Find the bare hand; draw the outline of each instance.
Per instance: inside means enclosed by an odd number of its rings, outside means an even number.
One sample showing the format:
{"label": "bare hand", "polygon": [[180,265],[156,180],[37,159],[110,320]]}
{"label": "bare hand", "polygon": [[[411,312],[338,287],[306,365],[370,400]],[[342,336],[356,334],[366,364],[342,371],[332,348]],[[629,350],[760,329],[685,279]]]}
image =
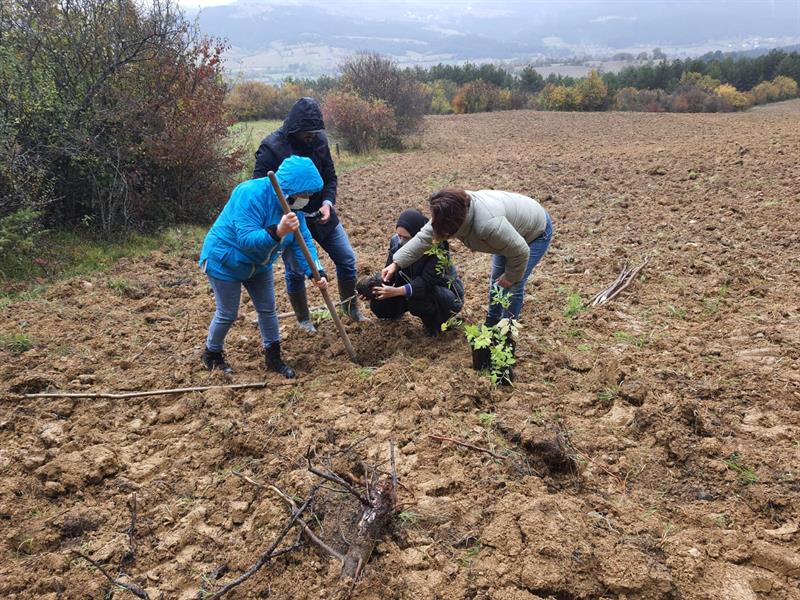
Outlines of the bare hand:
{"label": "bare hand", "polygon": [[386,282],[391,281],[396,273],[398,268],[397,264],[393,262],[381,271],[381,275],[382,281]]}
{"label": "bare hand", "polygon": [[317,288],[318,286],[318,289],[323,290],[327,288],[328,284],[327,279],[323,277],[321,277],[317,280],[312,281]]}
{"label": "bare hand", "polygon": [[277,235],[282,238],[289,233],[297,231],[299,228],[299,220],[297,216],[294,212],[292,212],[283,215],[276,229]]}
{"label": "bare hand", "polygon": [[402,287],[397,287],[385,285],[377,286],[373,289],[375,297],[381,300],[405,295],[405,289]]}
{"label": "bare hand", "polygon": [[317,223],[323,224],[327,223],[331,217],[331,206],[327,204],[323,204],[319,210],[320,216]]}
{"label": "bare hand", "polygon": [[513,284],[512,282],[508,280],[505,276],[505,274],[502,274],[496,281],[495,283],[501,287],[506,289],[510,288]]}

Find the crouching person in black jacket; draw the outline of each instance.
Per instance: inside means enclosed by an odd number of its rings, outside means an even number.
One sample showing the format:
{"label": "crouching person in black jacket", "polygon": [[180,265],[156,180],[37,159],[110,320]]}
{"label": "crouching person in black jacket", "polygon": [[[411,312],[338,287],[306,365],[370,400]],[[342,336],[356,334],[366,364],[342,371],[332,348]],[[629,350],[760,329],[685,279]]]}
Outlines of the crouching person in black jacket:
{"label": "crouching person in black jacket", "polygon": [[[360,295],[370,301],[370,309],[380,319],[398,319],[407,311],[421,319],[428,336],[436,336],[441,330],[441,325],[463,308],[464,286],[450,260],[449,247],[446,241],[409,266],[396,272],[390,281],[382,282],[379,274],[362,278],[357,286]],[[395,253],[423,227],[428,220],[421,212],[415,209],[407,209],[401,213],[396,226],[396,233],[390,240],[387,265],[392,264]]]}

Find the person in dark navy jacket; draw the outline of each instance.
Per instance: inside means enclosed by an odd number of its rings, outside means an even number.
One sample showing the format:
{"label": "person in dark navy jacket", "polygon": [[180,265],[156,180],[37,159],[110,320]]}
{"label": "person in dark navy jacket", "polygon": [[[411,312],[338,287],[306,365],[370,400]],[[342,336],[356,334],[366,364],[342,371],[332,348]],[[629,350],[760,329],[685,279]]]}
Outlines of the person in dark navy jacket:
{"label": "person in dark navy jacket", "polygon": [[[311,195],[310,201],[304,209],[307,216],[309,229],[314,239],[325,251],[335,264],[339,293],[344,311],[354,321],[364,321],[358,307],[355,292],[356,276],[356,256],[345,231],[336,214],[337,178],[327,139],[321,110],[317,101],[313,98],[303,97],[294,104],[281,127],[264,138],[257,151],[253,178],[265,177],[270,170],[275,171],[288,156],[297,155],[311,158],[322,177],[323,185],[321,190]],[[303,274],[292,259],[292,255],[287,253],[284,257],[286,285],[291,304],[300,327],[311,333],[316,331],[311,321]]]}
{"label": "person in dark navy jacket", "polygon": [[200,255],[199,264],[209,280],[215,297],[216,309],[210,325],[202,360],[208,370],[220,370],[227,374],[233,373],[222,352],[226,335],[237,318],[242,284],[246,288],[256,309],[267,368],[289,378],[295,378],[295,371],[282,360],[281,356],[272,265],[279,255],[290,253],[301,272],[310,277],[312,272],[295,237],[302,234],[321,277],[315,284],[322,290],[328,285],[303,213],[300,209],[312,194],[323,188],[322,179],[310,158],[293,156],[283,162],[275,175],[293,211],[285,215],[269,178],[251,179],[238,185],[206,236]]}
{"label": "person in dark navy jacket", "polygon": [[[399,319],[406,311],[421,319],[426,332],[430,336],[439,335],[442,324],[463,309],[464,287],[450,258],[448,242],[444,241],[438,247],[437,252],[430,252],[404,269],[397,271],[390,281],[382,282],[379,274],[364,278],[357,285],[359,293],[366,299],[370,300],[370,309],[379,319]],[[429,221],[418,209],[406,209],[400,215],[396,224],[396,232],[389,242],[387,265],[392,264],[396,252]]]}

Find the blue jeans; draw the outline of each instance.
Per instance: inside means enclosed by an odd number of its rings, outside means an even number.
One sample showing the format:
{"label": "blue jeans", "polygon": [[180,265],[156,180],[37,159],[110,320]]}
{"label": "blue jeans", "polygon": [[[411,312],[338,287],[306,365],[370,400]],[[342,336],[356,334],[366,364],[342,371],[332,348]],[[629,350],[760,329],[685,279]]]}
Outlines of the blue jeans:
{"label": "blue jeans", "polygon": [[511,318],[518,319],[523,303],[525,285],[530,275],[547,250],[552,238],[552,221],[548,213],[546,227],[542,235],[531,242],[529,246],[530,250],[529,259],[522,279],[506,290],[511,294],[511,302],[508,309],[504,309],[500,304],[492,303],[492,292],[495,286],[495,281],[505,272],[506,258],[501,255],[493,255],[492,268],[489,285],[489,305],[487,317],[487,323],[493,325],[503,318]]}
{"label": "blue jeans", "polygon": [[215,297],[216,309],[210,325],[206,345],[210,351],[222,351],[225,337],[238,315],[242,283],[246,289],[258,313],[258,323],[263,345],[266,348],[275,342],[279,341],[279,329],[275,301],[273,272],[271,268],[265,272],[254,276],[242,282],[221,280],[207,275]]}
{"label": "blue jeans", "polygon": [[[340,222],[333,231],[320,242],[318,241],[319,246],[323,248],[335,264],[336,270],[337,281],[353,281],[357,278],[356,263],[356,256],[345,231]],[[285,279],[287,291],[292,294],[305,290],[305,277],[304,270],[299,266],[293,253],[289,250],[284,250],[283,259],[285,267]]]}

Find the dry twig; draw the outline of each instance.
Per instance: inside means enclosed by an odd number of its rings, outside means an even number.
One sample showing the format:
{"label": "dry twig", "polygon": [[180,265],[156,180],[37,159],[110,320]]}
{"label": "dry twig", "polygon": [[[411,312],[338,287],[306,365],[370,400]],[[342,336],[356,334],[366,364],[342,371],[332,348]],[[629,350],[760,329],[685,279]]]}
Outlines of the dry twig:
{"label": "dry twig", "polygon": [[206,598],[205,600],[217,600],[232,589],[236,587],[251,577],[275,557],[293,550],[298,544],[276,551],[277,547],[283,539],[299,519],[301,514],[306,510],[313,501],[316,488],[315,488],[300,508],[293,512],[292,516],[267,550],[251,568],[238,578],[222,587],[221,589]]}
{"label": "dry twig", "polygon": [[618,295],[632,283],[641,271],[649,262],[649,257],[645,257],[644,261],[639,267],[632,269],[628,269],[628,262],[626,261],[621,272],[613,282],[592,298],[591,303],[592,306],[599,306],[608,302]]}
{"label": "dry twig", "polygon": [[137,585],[130,583],[126,583],[114,578],[98,563],[86,555],[76,550],[71,550],[74,554],[90,563],[93,566],[99,570],[108,580],[111,584],[127,590],[142,600],[150,600],[149,596],[145,590]]}
{"label": "dry twig", "polygon": [[432,434],[428,437],[441,441],[449,442],[470,449],[488,454],[497,459],[502,460],[507,458],[496,453],[489,449],[474,445],[464,441],[449,437]]}
{"label": "dry twig", "polygon": [[309,472],[322,478],[342,486],[345,490],[355,497],[364,507],[373,507],[369,499],[363,496],[346,481],[334,473],[319,470],[314,467],[311,461],[310,454],[305,458],[307,458]]}
{"label": "dry twig", "polygon": [[172,395],[204,391],[215,389],[233,389],[262,388],[283,385],[295,385],[296,382],[286,381],[262,381],[264,382],[191,387],[166,389],[135,392],[55,392],[24,394],[23,397],[28,398],[83,398],[106,399],[121,399],[161,395]]}

